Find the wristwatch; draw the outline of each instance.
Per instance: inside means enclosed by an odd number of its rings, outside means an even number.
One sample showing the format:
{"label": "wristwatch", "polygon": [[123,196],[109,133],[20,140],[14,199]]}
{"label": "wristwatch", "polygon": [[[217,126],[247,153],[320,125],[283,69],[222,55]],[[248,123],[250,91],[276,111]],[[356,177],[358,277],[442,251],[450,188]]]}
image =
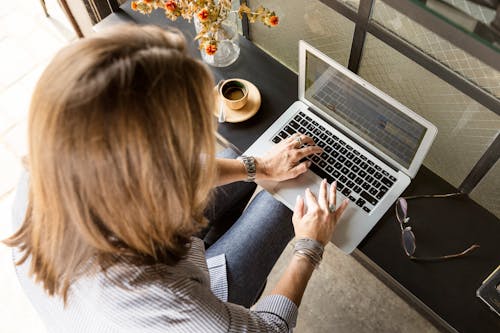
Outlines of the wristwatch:
{"label": "wristwatch", "polygon": [[252,156],[241,155],[243,156],[241,156],[236,159],[241,160],[244,165],[247,173],[247,177],[246,182],[253,182],[255,181],[256,173],[256,169],[255,158]]}

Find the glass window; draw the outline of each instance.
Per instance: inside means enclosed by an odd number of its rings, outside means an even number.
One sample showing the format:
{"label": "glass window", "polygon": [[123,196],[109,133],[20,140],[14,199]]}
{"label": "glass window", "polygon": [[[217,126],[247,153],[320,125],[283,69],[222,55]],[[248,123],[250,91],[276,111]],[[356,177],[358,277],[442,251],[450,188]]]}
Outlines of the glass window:
{"label": "glass window", "polygon": [[475,189],[471,192],[470,197],[494,214],[500,218],[500,162],[497,162],[490,171],[481,181]]}
{"label": "glass window", "polygon": [[[278,27],[269,28],[258,23],[250,24],[251,37],[253,42],[294,71],[298,73],[298,41],[301,39],[306,41],[346,67],[348,62],[354,28],[354,23],[319,1],[303,0],[268,0],[264,1],[251,1],[252,8],[261,4],[266,7],[275,10],[280,19]],[[356,4],[360,0],[346,0],[345,2]]]}
{"label": "glass window", "polygon": [[[446,66],[479,86],[497,97],[500,97],[500,72],[485,64],[429,30],[394,9],[381,1],[379,0],[375,3],[372,19],[395,33],[410,43],[436,59]],[[461,1],[455,1],[457,4]]]}
{"label": "glass window", "polygon": [[455,186],[459,186],[496,136],[500,129],[500,117],[411,60],[402,55],[368,33],[360,69],[360,75],[367,80],[436,125],[439,131],[436,139],[424,162],[425,165]]}

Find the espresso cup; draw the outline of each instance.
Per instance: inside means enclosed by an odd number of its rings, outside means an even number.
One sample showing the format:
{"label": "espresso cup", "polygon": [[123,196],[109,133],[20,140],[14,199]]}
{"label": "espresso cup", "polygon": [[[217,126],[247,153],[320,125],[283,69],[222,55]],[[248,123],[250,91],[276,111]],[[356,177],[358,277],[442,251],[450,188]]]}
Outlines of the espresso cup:
{"label": "espresso cup", "polygon": [[219,93],[227,107],[235,110],[243,108],[247,102],[248,98],[248,93],[249,89],[245,83],[237,79],[230,79],[225,81],[220,88]]}

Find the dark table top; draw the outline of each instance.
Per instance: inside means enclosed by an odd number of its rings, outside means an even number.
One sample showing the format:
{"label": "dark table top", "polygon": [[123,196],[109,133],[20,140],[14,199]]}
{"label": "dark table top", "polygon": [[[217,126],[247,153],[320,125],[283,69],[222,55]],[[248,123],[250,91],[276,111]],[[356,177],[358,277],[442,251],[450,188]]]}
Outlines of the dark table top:
{"label": "dark table top", "polygon": [[[500,332],[500,318],[475,296],[476,290],[482,282],[500,263],[500,222],[495,216],[464,195],[464,197],[437,199],[417,199],[409,201],[409,214],[417,245],[416,255],[432,256],[460,252],[474,243],[480,244],[480,248],[466,257],[443,262],[431,263],[413,262],[406,257],[401,246],[401,233],[392,209],[387,212],[381,220],[358,247],[360,251],[458,331],[463,332]],[[246,150],[257,137],[297,99],[298,76],[242,36],[240,40],[241,53],[238,61],[225,68],[212,68],[216,81],[221,78],[242,78],[252,82],[259,88],[262,96],[262,103],[258,113],[247,121],[233,124],[227,123],[219,124],[218,132],[242,151]],[[165,27],[174,25],[183,31],[186,36],[191,54],[200,58],[200,53],[193,39],[195,34],[193,24],[182,20],[172,23],[159,10],[148,16],[131,10],[129,1],[122,7],[124,17],[139,24],[153,24]],[[458,190],[423,166],[403,195],[449,193]]]}

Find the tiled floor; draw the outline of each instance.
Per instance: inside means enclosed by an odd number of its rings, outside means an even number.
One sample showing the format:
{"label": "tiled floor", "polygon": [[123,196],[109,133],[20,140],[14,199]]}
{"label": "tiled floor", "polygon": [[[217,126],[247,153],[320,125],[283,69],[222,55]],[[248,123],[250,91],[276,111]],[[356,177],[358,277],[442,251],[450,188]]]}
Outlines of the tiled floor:
{"label": "tiled floor", "polygon": [[[21,169],[20,157],[26,153],[26,120],[30,96],[37,79],[53,54],[75,36],[58,7],[56,0],[47,0],[49,11],[54,18],[46,19],[37,1],[1,1],[0,19],[0,240],[11,234],[10,219],[10,208],[18,175]],[[351,257],[345,255],[331,245],[326,250],[324,261],[311,280],[302,303],[296,332],[436,332],[434,328],[403,301],[368,272]],[[13,332],[45,332],[43,325],[18,284],[11,261],[9,248],[0,244],[0,331],[8,333]],[[269,278],[267,293],[277,281],[291,254],[290,245],[285,251]]]}

